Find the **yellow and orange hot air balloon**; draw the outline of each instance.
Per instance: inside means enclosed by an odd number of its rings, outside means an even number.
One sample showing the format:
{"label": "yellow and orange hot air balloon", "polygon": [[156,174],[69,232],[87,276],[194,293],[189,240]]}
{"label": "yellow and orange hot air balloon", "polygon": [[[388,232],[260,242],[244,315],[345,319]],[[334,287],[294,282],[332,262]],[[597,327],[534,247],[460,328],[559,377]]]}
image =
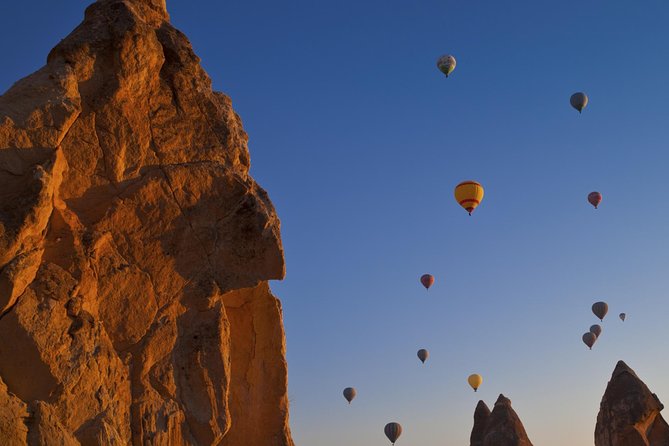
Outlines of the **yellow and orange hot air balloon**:
{"label": "yellow and orange hot air balloon", "polygon": [[483,198],[484,194],[484,190],[480,183],[471,180],[469,181],[464,181],[457,185],[454,192],[456,201],[471,215],[475,208],[479,205]]}
{"label": "yellow and orange hot air balloon", "polygon": [[481,375],[477,374],[471,374],[468,378],[468,382],[475,392],[476,392],[478,388],[479,388],[483,381],[483,379]]}

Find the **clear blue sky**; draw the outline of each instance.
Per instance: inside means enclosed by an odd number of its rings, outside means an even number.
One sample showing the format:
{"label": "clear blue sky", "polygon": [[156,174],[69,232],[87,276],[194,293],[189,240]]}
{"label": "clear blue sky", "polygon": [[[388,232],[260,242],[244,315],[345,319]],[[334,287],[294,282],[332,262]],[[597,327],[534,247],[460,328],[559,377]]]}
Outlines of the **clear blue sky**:
{"label": "clear blue sky", "polygon": [[[385,445],[384,424],[398,420],[405,428],[398,445],[457,446],[468,444],[474,408],[480,397],[492,406],[500,391],[511,398],[534,444],[542,446],[591,445],[599,402],[617,359],[625,359],[665,403],[669,403],[668,313],[669,221],[669,111],[668,4],[667,0],[551,1],[358,1],[207,1],[167,0],[174,24],[189,36],[216,88],[230,95],[250,135],[253,175],[269,192],[281,218],[287,265],[287,279],[271,285],[283,302],[288,345],[292,432],[298,446]],[[1,90],[42,65],[50,48],[80,22],[85,2],[35,0],[27,7],[22,1],[0,4]],[[465,179],[478,179],[486,188],[485,200],[471,218],[453,201],[453,186]],[[588,351],[579,338],[596,320],[589,308],[596,300],[606,300],[612,309],[594,351]],[[438,55],[452,53],[459,65],[447,80],[434,67]],[[576,91],[586,91],[592,101],[581,116],[569,106],[569,96]],[[473,371],[484,375],[484,384],[476,395],[465,382]],[[592,209],[585,200],[591,190],[600,190],[605,198],[599,210]],[[436,283],[428,294],[417,281],[425,271],[436,275]],[[341,390],[354,385],[360,393],[352,406],[346,406]],[[422,367],[414,353],[423,346],[431,351],[430,361]],[[622,310],[629,314],[624,324],[616,318]]]}

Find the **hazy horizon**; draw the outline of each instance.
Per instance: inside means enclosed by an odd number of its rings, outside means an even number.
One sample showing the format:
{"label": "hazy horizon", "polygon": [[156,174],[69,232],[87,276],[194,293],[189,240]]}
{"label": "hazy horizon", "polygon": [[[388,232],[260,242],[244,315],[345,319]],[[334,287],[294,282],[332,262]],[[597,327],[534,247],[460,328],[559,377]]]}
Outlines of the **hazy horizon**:
{"label": "hazy horizon", "polygon": [[[500,393],[510,398],[533,443],[541,446],[592,445],[599,403],[617,360],[623,359],[664,403],[669,402],[669,357],[662,352],[669,338],[668,209],[666,205],[669,128],[666,44],[669,2],[654,0],[640,4],[621,1],[481,3],[430,0],[417,5],[400,0],[278,3],[266,1],[198,2],[167,0],[173,24],[188,36],[217,89],[230,96],[250,138],[251,174],[268,192],[281,219],[287,278],[271,286],[282,301],[287,338],[292,435],[297,446],[387,445],[382,426],[398,420],[405,430],[397,445],[452,446],[468,444],[476,403],[482,398],[491,408]],[[0,38],[6,65],[0,75],[0,91],[44,65],[48,51],[81,22],[87,1],[57,3],[37,0],[28,8],[17,2],[2,4]],[[470,178],[485,186],[485,200],[471,217],[453,201],[453,186]],[[589,307],[601,299],[610,305],[601,338],[590,352],[580,337],[596,320]],[[452,53],[459,63],[448,80],[434,66],[439,55]],[[585,91],[591,102],[581,115],[568,105],[571,93]],[[469,373],[480,373],[485,380],[477,394],[466,384]],[[604,199],[597,211],[586,202],[588,192],[602,191]],[[418,280],[425,272],[436,275],[436,284],[427,293]],[[359,393],[350,407],[340,392],[352,385]],[[430,360],[422,366],[415,354],[420,347],[430,350]]]}

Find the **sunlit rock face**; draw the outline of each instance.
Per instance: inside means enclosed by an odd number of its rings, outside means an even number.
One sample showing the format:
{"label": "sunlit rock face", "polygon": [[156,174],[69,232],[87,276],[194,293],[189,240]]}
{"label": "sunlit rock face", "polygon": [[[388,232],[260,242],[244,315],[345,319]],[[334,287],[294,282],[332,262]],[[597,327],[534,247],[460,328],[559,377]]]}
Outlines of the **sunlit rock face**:
{"label": "sunlit rock face", "polygon": [[284,264],[279,221],[266,193],[250,176],[246,133],[227,96],[214,91],[187,38],[170,24],[164,0],[100,0],[86,10],[84,22],[50,52],[45,67],[18,82],[0,98],[0,437],[3,445],[202,445],[277,446],[292,445],[288,423],[287,379],[281,307],[266,281],[284,277]]}
{"label": "sunlit rock face", "polygon": [[500,394],[491,412],[487,406],[483,401],[479,401],[474,414],[474,425],[470,439],[470,446],[532,446],[524,427],[518,416],[511,406],[511,401],[503,395]]}
{"label": "sunlit rock face", "polygon": [[638,377],[633,370],[622,361],[618,361],[601,402],[595,432],[595,446],[669,446],[669,426],[660,413],[664,406],[659,400]]}

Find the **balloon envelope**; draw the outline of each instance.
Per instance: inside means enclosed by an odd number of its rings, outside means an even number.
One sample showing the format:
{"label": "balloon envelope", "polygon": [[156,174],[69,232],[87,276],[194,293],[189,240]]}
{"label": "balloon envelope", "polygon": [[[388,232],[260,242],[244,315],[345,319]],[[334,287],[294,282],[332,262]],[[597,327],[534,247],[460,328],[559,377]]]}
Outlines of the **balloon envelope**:
{"label": "balloon envelope", "polygon": [[391,422],[386,425],[384,429],[385,434],[392,444],[396,444],[395,443],[402,433],[402,428],[400,424],[396,422]]}
{"label": "balloon envelope", "polygon": [[456,201],[471,215],[474,210],[482,201],[484,194],[484,190],[480,183],[471,180],[462,182],[456,186],[454,193]]}
{"label": "balloon envelope", "polygon": [[424,274],[420,279],[421,284],[427,289],[428,289],[434,284],[435,278],[430,274]]}
{"label": "balloon envelope", "polygon": [[579,114],[587,105],[589,100],[586,94],[582,92],[577,92],[572,95],[570,99],[570,103],[572,107],[579,111]]}
{"label": "balloon envelope", "polygon": [[599,192],[594,191],[589,194],[587,198],[590,204],[594,206],[596,210],[601,202],[603,197],[601,193]]}
{"label": "balloon envelope", "polygon": [[602,321],[608,312],[608,304],[600,301],[601,302],[597,302],[592,305],[592,310],[595,315]]}
{"label": "balloon envelope", "polygon": [[437,61],[437,66],[442,73],[447,77],[452,73],[456,66],[456,59],[451,55],[442,55]]}
{"label": "balloon envelope", "polygon": [[596,324],[590,327],[589,331],[594,334],[597,338],[599,337],[602,331],[602,327],[600,325]]}
{"label": "balloon envelope", "polygon": [[483,380],[482,376],[478,374],[473,374],[468,377],[468,382],[475,392],[480,386],[482,384]]}
{"label": "balloon envelope", "polygon": [[626,315],[625,313],[620,313],[619,317],[623,322],[625,321]]}
{"label": "balloon envelope", "polygon": [[348,402],[350,404],[352,400],[356,397],[357,393],[355,389],[356,388],[348,387],[344,389],[343,394],[345,398]]}
{"label": "balloon envelope", "polygon": [[598,337],[593,333],[589,331],[588,333],[583,334],[582,339],[585,344],[586,344],[591,350]]}
{"label": "balloon envelope", "polygon": [[417,353],[418,358],[420,359],[422,363],[426,363],[424,362],[429,358],[429,354],[428,350],[424,349],[420,349]]}

